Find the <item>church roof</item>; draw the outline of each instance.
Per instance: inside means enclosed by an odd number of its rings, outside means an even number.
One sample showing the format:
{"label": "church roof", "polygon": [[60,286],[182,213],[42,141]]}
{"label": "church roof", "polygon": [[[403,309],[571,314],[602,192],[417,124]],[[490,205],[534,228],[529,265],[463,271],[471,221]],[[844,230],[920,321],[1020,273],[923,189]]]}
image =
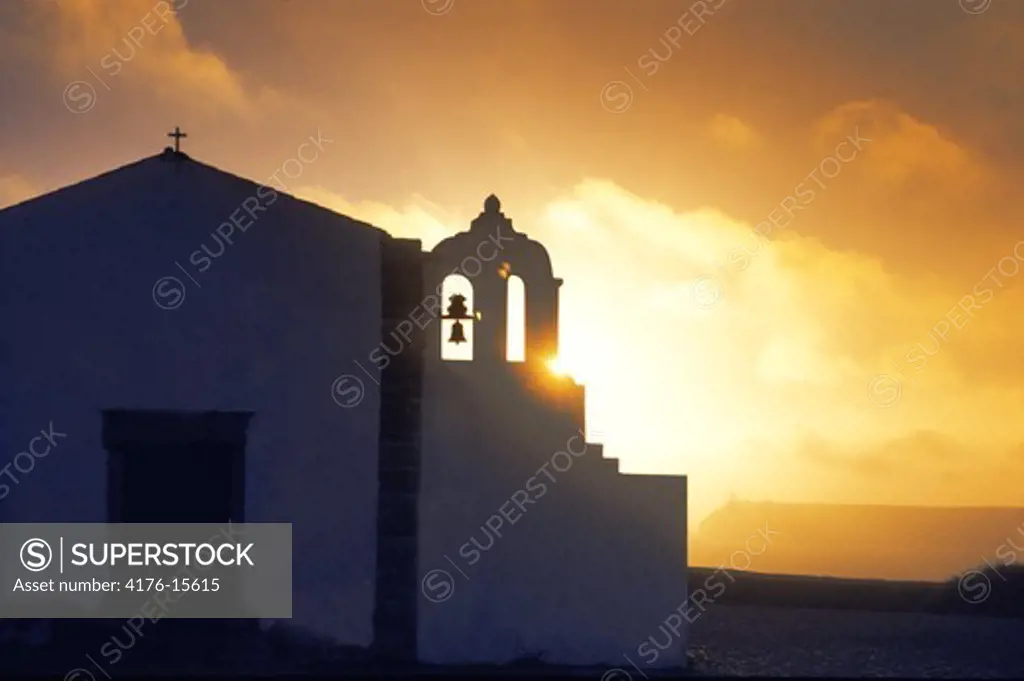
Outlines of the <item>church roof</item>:
{"label": "church roof", "polygon": [[[51,203],[55,200],[69,200],[76,203],[83,199],[95,204],[108,200],[121,200],[130,193],[151,193],[154,205],[163,205],[167,198],[192,194],[208,196],[223,192],[238,195],[253,195],[263,187],[272,189],[282,200],[340,218],[350,223],[386,234],[383,230],[368,223],[335,212],[317,204],[297,198],[274,184],[262,184],[193,159],[185,153],[175,151],[168,147],[160,153],[35,197],[0,210],[0,218],[16,218],[18,213]],[[8,221],[0,221],[1,226]]]}

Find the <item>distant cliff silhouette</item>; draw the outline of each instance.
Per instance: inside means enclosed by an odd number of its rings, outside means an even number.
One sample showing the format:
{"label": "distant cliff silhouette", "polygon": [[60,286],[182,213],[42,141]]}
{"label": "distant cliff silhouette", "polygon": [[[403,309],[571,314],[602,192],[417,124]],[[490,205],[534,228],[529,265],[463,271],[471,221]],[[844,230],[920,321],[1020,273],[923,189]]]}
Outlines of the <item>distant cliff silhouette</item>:
{"label": "distant cliff silhouette", "polygon": [[[929,582],[853,579],[799,575],[767,574],[749,572],[732,574],[732,581],[710,568],[693,568],[688,576],[691,593],[702,590],[710,597],[705,601],[713,605],[842,610],[889,613],[909,613],[1024,618],[1024,566],[992,567],[982,565],[944,582]],[[723,584],[725,588],[715,588],[715,584]]]}
{"label": "distant cliff silhouette", "polygon": [[732,501],[708,516],[690,541],[690,565],[743,568],[748,559],[731,558],[757,530],[768,527],[774,533],[770,547],[750,559],[750,571],[800,575],[822,575],[860,579],[884,579],[942,581],[983,564],[986,559],[997,568],[1024,561],[1024,539],[1024,508],[932,507],[865,505],[797,504]]}

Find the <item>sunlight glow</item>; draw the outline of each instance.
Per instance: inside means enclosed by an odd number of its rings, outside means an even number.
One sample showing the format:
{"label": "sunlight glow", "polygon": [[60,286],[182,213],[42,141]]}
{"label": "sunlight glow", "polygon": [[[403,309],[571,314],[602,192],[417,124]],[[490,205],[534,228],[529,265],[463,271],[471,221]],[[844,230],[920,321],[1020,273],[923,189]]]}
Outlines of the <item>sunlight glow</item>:
{"label": "sunlight glow", "polygon": [[522,279],[516,275],[508,275],[507,280],[507,313],[506,346],[506,359],[510,362],[525,362],[526,348],[525,285]]}
{"label": "sunlight glow", "polygon": [[549,370],[554,374],[560,376],[567,376],[570,374],[562,359],[558,357],[553,357],[547,360],[546,364]]}

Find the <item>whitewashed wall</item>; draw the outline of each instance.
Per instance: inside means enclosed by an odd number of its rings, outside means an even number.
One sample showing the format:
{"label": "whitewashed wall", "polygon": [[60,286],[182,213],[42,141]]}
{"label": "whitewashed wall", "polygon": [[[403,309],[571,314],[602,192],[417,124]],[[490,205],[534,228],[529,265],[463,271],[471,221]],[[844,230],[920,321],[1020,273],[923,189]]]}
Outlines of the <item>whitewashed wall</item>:
{"label": "whitewashed wall", "polygon": [[[521,388],[513,368],[495,368],[493,373],[473,364],[427,363],[420,526],[420,565],[424,599],[419,612],[419,654],[421,661],[442,664],[542,661],[550,664],[625,667],[624,653],[639,664],[668,669],[685,664],[686,626],[681,626],[670,645],[653,659],[639,657],[638,648],[659,632],[659,627],[686,599],[686,496],[685,477],[621,476],[607,466],[597,445],[585,449],[576,431],[584,425],[573,417],[580,410],[552,411],[543,400]],[[504,521],[491,521],[497,533],[481,528],[504,508]],[[580,457],[553,457],[568,446]],[[553,480],[540,470],[545,465]]]}
{"label": "whitewashed wall", "polygon": [[[248,410],[255,412],[247,438],[246,521],[294,522],[294,624],[309,627],[350,645],[371,644],[376,523],[378,398],[373,383],[359,408],[341,409],[331,398],[331,383],[338,375],[352,371],[380,341],[379,231],[289,197],[263,194],[263,211],[203,273],[188,259],[204,243],[216,253],[219,247],[209,235],[256,192],[256,185],[194,162],[172,163],[156,157],[0,213],[0,467],[50,423],[66,437],[27,474],[20,473],[0,503],[0,521],[106,521],[106,454],[101,443],[101,409]],[[151,295],[155,282],[162,276],[175,276],[186,286],[185,299],[176,310],[159,309]],[[183,265],[198,283],[191,282],[174,263]]]}

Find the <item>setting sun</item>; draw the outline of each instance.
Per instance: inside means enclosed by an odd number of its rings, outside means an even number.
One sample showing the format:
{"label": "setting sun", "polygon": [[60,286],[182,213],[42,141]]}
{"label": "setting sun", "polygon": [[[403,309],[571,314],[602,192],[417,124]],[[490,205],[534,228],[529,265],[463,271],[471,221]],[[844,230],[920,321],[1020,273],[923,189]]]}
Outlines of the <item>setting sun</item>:
{"label": "setting sun", "polygon": [[553,374],[561,376],[568,376],[568,371],[560,357],[553,357],[547,360],[546,364],[548,368]]}

